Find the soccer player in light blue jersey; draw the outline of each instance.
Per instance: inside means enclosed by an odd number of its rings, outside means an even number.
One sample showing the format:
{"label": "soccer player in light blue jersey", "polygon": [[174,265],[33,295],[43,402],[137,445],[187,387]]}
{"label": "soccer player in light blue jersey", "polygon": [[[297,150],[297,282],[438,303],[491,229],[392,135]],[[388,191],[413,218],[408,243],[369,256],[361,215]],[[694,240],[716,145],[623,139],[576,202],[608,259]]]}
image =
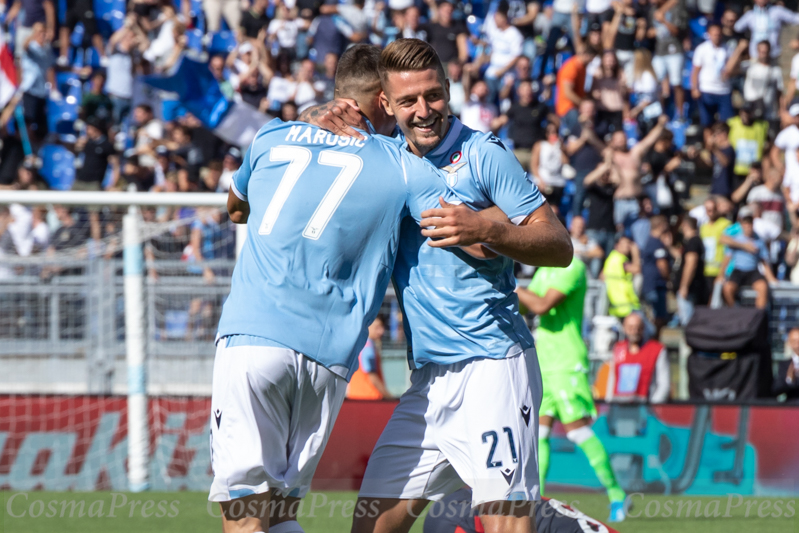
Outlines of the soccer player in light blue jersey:
{"label": "soccer player in light blue jersey", "polygon": [[[358,366],[358,355],[366,340],[367,328],[377,315],[395,262],[402,216],[420,221],[422,210],[438,206],[440,197],[450,198],[444,179],[431,164],[399,148],[401,142],[363,131],[359,138],[340,137],[307,123],[273,121],[260,130],[246,154],[241,168],[234,177],[227,208],[234,223],[248,222],[247,240],[233,274],[232,287],[220,320],[213,376],[211,435],[213,479],[209,500],[221,502],[225,532],[268,532],[283,533],[303,531],[296,521],[296,503],[305,495],[345,395],[347,382]],[[336,94],[355,98],[370,121],[373,132],[391,133],[395,123],[379,105],[378,50],[370,46],[356,46],[342,56],[336,80]]]}
{"label": "soccer player in light blue jersey", "polygon": [[[365,472],[353,525],[353,533],[406,533],[429,501],[436,501],[468,483],[486,532],[532,532],[532,502],[540,497],[536,454],[541,378],[531,334],[519,314],[512,260],[540,266],[567,266],[573,255],[569,237],[511,152],[496,137],[471,130],[447,113],[448,85],[440,61],[428,43],[413,39],[399,39],[385,48],[380,56],[384,107],[395,117],[411,152],[434,163],[457,199],[423,213],[422,229],[411,220],[403,220],[394,279],[404,314],[412,373],[411,384],[377,443]],[[504,222],[482,216],[476,210],[497,206],[506,216]],[[339,109],[328,125],[342,130],[348,111]],[[460,248],[482,242],[483,259],[472,257]],[[378,513],[357,513],[359,508],[378,509]]]}

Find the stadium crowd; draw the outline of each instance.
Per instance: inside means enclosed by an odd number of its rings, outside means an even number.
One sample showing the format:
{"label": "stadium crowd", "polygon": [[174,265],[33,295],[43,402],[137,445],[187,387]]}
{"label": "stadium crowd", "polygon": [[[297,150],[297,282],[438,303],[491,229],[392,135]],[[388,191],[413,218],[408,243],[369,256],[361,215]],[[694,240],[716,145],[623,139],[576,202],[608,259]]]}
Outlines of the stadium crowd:
{"label": "stadium crowd", "polygon": [[[399,37],[417,37],[433,44],[449,75],[451,112],[473,129],[494,132],[508,145],[570,229],[576,254],[588,264],[590,275],[607,284],[611,315],[622,317],[644,306],[656,327],[688,323],[694,305],[705,304],[714,296],[733,306],[742,286],[754,287],[757,307],[767,307],[770,284],[799,281],[799,160],[799,99],[795,99],[799,53],[783,71],[799,41],[788,42],[782,30],[799,23],[799,13],[768,0],[721,2],[714,0],[574,0],[463,2],[427,0],[131,0],[128,4],[100,1],[6,0],[0,8],[20,80],[18,90],[1,114],[0,189],[70,188],[74,190],[226,191],[242,157],[242,147],[227,145],[197,118],[138,82],[141,75],[170,72],[185,55],[204,60],[225,96],[283,120],[294,120],[306,107],[332,99],[337,58],[351,43],[368,42],[383,46]],[[74,210],[47,217],[39,210],[0,208],[0,246],[5,254],[25,255],[101,236],[118,228],[102,224],[103,213]],[[204,239],[212,239],[219,224],[210,214],[194,227],[194,259],[203,259]],[[69,219],[88,219],[85,231],[69,233]],[[159,216],[185,217],[185,209]],[[66,163],[75,172],[59,172]]]}

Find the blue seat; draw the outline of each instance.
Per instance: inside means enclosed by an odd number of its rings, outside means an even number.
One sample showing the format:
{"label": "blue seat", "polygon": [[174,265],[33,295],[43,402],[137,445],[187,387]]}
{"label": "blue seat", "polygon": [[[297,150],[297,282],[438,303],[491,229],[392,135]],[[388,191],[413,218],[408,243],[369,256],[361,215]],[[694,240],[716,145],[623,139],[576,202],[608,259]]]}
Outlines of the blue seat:
{"label": "blue seat", "polygon": [[107,39],[113,32],[122,27],[124,20],[126,9],[126,4],[125,0],[94,0],[95,19],[97,20],[98,28],[99,32]]}
{"label": "blue seat", "polygon": [[237,44],[235,36],[231,31],[222,31],[217,33],[212,34],[208,51],[210,55],[219,54],[226,54],[231,52],[235,48]]}
{"label": "blue seat", "polygon": [[82,23],[79,22],[74,28],[69,40],[70,45],[74,47],[79,47],[82,45],[85,33],[85,29]]}
{"label": "blue seat", "polygon": [[56,73],[56,84],[59,91],[62,95],[72,94],[72,92],[76,87],[79,94],[80,92],[81,83],[78,75],[70,71],[60,72]]}
{"label": "blue seat", "polygon": [[75,96],[68,95],[57,101],[49,100],[47,107],[47,115],[49,131],[59,134],[67,134],[74,133],[74,123],[78,116],[79,102]]}
{"label": "blue seat", "polygon": [[85,50],[85,54],[84,63],[87,66],[91,66],[92,68],[96,68],[100,67],[100,54],[94,47],[90,47]]}
{"label": "blue seat", "polygon": [[204,34],[201,30],[197,29],[193,29],[186,32],[187,44],[188,48],[200,52],[203,50],[203,40]]}
{"label": "blue seat", "polygon": [[58,190],[70,190],[74,182],[75,177],[74,154],[61,145],[46,144],[42,146],[39,152],[39,156],[42,161],[42,166],[39,171],[40,175],[45,179],[51,189]]}

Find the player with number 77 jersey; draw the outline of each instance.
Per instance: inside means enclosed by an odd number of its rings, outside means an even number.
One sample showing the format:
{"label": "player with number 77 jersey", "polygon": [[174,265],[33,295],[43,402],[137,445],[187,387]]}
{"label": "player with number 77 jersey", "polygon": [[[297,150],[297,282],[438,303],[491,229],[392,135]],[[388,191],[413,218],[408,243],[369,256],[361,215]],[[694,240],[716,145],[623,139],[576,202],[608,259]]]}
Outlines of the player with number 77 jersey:
{"label": "player with number 77 jersey", "polygon": [[273,121],[259,130],[233,180],[227,208],[234,222],[248,221],[247,239],[234,271],[230,296],[225,302],[219,325],[213,377],[211,431],[213,480],[209,500],[222,503],[224,529],[233,530],[255,520],[252,531],[267,531],[269,524],[292,522],[292,532],[298,527],[291,512],[275,514],[257,504],[255,517],[246,505],[234,505],[238,500],[264,502],[283,500],[293,503],[305,495],[342,403],[348,381],[358,365],[358,354],[366,342],[367,328],[377,314],[390,279],[397,252],[401,219],[407,215],[419,222],[422,210],[439,207],[439,199],[453,200],[444,180],[432,164],[400,149],[402,142],[374,134],[376,130],[391,133],[394,124],[381,108],[369,106],[376,101],[380,86],[376,74],[379,53],[370,47],[355,47],[342,56],[341,63],[355,66],[337,75],[336,86],[359,101],[371,123],[360,139],[338,136],[306,123]]}

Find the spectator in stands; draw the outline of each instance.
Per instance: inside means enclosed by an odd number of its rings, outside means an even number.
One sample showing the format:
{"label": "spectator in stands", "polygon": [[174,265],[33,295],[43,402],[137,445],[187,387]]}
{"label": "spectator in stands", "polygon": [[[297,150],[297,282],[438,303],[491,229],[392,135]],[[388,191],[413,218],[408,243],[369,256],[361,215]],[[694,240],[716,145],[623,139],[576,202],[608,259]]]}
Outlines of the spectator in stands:
{"label": "spectator in stands", "polygon": [[129,115],[132,101],[134,81],[133,72],[133,55],[141,41],[132,28],[135,23],[132,17],[127,17],[123,27],[116,32],[110,37],[107,47],[108,66],[105,90],[111,100],[113,107],[112,117],[113,121],[112,126],[119,126]]}
{"label": "spectator in stands", "polygon": [[239,33],[240,35],[239,40],[252,39],[258,38],[262,31],[270,25],[270,19],[266,12],[269,5],[269,0],[253,0],[248,9],[242,12]]}
{"label": "spectator in stands", "polygon": [[757,52],[756,61],[752,62],[746,72],[746,78],[743,88],[743,98],[748,103],[755,104],[759,107],[760,117],[767,121],[778,124],[782,98],[784,90],[782,72],[779,66],[773,64],[770,52],[770,44],[766,39],[757,44]]}
{"label": "spectator in stands", "polygon": [[588,236],[585,231],[586,224],[585,219],[581,216],[574,216],[572,220],[569,228],[575,256],[581,259],[585,264],[589,266],[588,270],[592,278],[597,278],[602,268],[602,261],[605,256],[605,252],[599,244]]}
{"label": "spectator in stands", "polygon": [[292,59],[296,56],[296,47],[298,35],[303,23],[302,19],[298,19],[293,11],[289,9],[286,5],[281,3],[276,7],[275,18],[269,24],[266,33],[268,42],[273,45],[277,43],[280,53],[288,55]]}
{"label": "spectator in stands", "polygon": [[[129,185],[134,185],[137,192],[148,192],[155,184],[155,173],[153,167],[148,167],[141,164],[141,157],[136,154],[132,149],[125,152],[124,164],[114,168],[116,175],[113,182],[116,189],[121,190],[128,190]],[[181,192],[188,192],[188,190],[181,190]]]}
{"label": "spectator in stands", "polygon": [[799,127],[799,104],[792,104],[788,111],[791,121],[788,126],[779,133],[775,140],[770,153],[771,162],[774,166],[783,176],[783,193],[786,200],[788,213],[793,226],[797,224],[797,211],[799,207]]}
{"label": "spectator in stands", "polygon": [[463,22],[453,20],[454,5],[448,0],[439,0],[430,22],[421,25],[421,29],[426,33],[427,40],[434,48],[443,64],[458,60],[462,65],[468,61],[468,51],[467,42],[469,35],[468,29]]}
{"label": "spectator in stands", "polygon": [[614,14],[609,28],[603,40],[603,45],[605,49],[615,50],[619,65],[629,82],[631,78],[633,57],[635,51],[636,35],[639,26],[646,23],[645,14],[634,0],[624,0],[612,3]]}
{"label": "spectator in stands", "polygon": [[146,104],[141,104],[135,108],[133,118],[136,125],[134,137],[135,137],[135,153],[140,156],[137,163],[144,167],[153,168],[156,163],[153,152],[156,143],[160,142],[163,138],[164,134],[164,128],[162,123],[159,119],[155,118],[152,107]]}
{"label": "spectator in stands", "polygon": [[[792,58],[789,76],[789,81],[784,100],[784,108],[787,109],[794,103],[799,103],[799,99],[796,98],[797,85],[799,78],[799,53],[796,53]],[[793,41],[794,47],[799,46],[799,41]]]}
{"label": "spectator in stands", "polygon": [[458,61],[454,61],[447,64],[447,71],[448,75],[450,100],[449,103],[450,112],[456,116],[460,116],[464,104],[467,96],[466,90],[470,88],[463,76],[464,72],[464,68]]}
{"label": "spectator in stands", "polygon": [[665,115],[661,115],[658,119],[657,125],[641,140],[629,149],[626,135],[624,131],[614,132],[611,137],[610,147],[612,151],[612,171],[618,174],[618,187],[615,192],[614,199],[614,221],[618,227],[626,225],[636,218],[640,210],[639,199],[643,194],[641,167],[644,155],[651,149],[660,137],[668,120]]}
{"label": "spectator in stands", "polygon": [[55,3],[50,0],[20,0],[12,3],[5,20],[5,24],[10,27],[20,14],[22,14],[17,22],[15,41],[15,55],[20,58],[25,51],[30,38],[36,24],[41,24],[43,32],[42,47],[45,41],[48,45],[55,39],[56,19]]}
{"label": "spectator in stands", "polygon": [[234,98],[235,91],[229,79],[225,70],[225,58],[220,55],[215,55],[210,58],[209,63],[209,69],[220,86],[220,90],[226,98],[230,99]]}
{"label": "spectator in stands", "polygon": [[[499,99],[503,106],[505,101],[508,100],[512,102],[516,100],[519,85],[524,82],[533,82],[532,76],[531,63],[529,59],[525,56],[521,56],[517,61],[513,70],[504,76],[502,86],[499,93]],[[535,83],[535,87],[539,87],[539,83]]]}
{"label": "spectator in stands", "polygon": [[611,133],[623,130],[623,118],[624,112],[629,110],[627,103],[626,82],[615,54],[611,49],[602,54],[600,67],[594,75],[592,80],[591,93],[597,104],[597,131],[604,133]]}
{"label": "spectator in stands", "polygon": [[557,92],[555,100],[555,111],[568,129],[574,129],[574,123],[578,117],[578,109],[586,94],[585,88],[586,72],[586,67],[596,57],[596,52],[591,48],[587,48],[565,62],[557,72]]}
{"label": "spectator in stands", "polygon": [[641,273],[641,265],[639,249],[630,238],[623,235],[617,239],[614,248],[606,258],[602,273],[609,302],[609,315],[621,318],[625,317],[634,311],[640,310],[640,302],[635,290],[633,282],[633,276]]}
{"label": "spectator in stands", "polygon": [[731,225],[730,220],[722,216],[719,207],[720,198],[716,197],[711,197],[705,200],[704,205],[707,221],[700,225],[700,234],[705,250],[705,264],[704,273],[709,293],[712,293],[713,287],[717,277],[720,276],[722,263],[724,259],[724,248],[720,241],[725,229]]}
{"label": "spectator in stands", "polygon": [[735,162],[734,169],[735,183],[739,183],[747,177],[754,163],[762,160],[764,146],[768,137],[769,125],[765,120],[754,120],[754,104],[746,102],[740,109],[738,115],[727,121],[729,128],[728,139],[735,153]]}
{"label": "spectator in stands", "polygon": [[238,32],[242,14],[239,0],[202,0],[203,10],[206,16],[207,30],[213,33],[220,31],[221,27],[221,21],[223,16],[229,27],[234,32]]}
{"label": "spectator in stands", "polygon": [[668,315],[666,299],[671,269],[669,258],[669,252],[666,247],[672,243],[670,231],[667,219],[661,215],[656,215],[650,218],[650,231],[647,241],[640,251],[641,261],[641,269],[643,276],[642,292],[643,300],[650,306],[658,334],[667,321]]}
{"label": "spectator in stands", "polygon": [[105,53],[102,36],[99,32],[95,18],[93,0],[74,0],[67,9],[65,23],[59,30],[59,43],[60,53],[57,61],[58,67],[69,67],[69,61],[68,53],[70,46],[70,36],[79,22],[83,27],[83,37],[79,47],[85,49],[93,46],[101,55],[100,66],[109,67]]}
{"label": "spectator in stands", "polygon": [[165,143],[178,167],[185,168],[189,173],[189,179],[194,183],[199,183],[200,173],[200,169],[204,161],[204,155],[197,145],[193,143],[189,128],[181,124],[177,124],[172,131],[171,139]]}
{"label": "spectator in stands", "polygon": [[469,100],[463,104],[461,111],[461,120],[466,126],[478,131],[485,132],[490,132],[493,125],[496,125],[497,111],[496,106],[489,100],[489,88],[485,81],[479,80],[472,86]]}
{"label": "spectator in stands", "polygon": [[681,227],[683,245],[681,251],[680,268],[677,279],[679,284],[676,294],[679,322],[684,328],[690,320],[697,305],[706,305],[709,300],[708,287],[704,277],[705,259],[705,250],[702,240],[699,236],[697,220],[689,216],[684,218]]}
{"label": "spectator in stands", "polygon": [[771,5],[770,0],[754,0],[755,6],[741,17],[734,26],[735,31],[741,33],[750,32],[749,47],[749,54],[751,58],[758,58],[757,47],[762,40],[767,40],[771,46],[771,57],[777,57],[781,54],[780,36],[783,25],[794,25],[799,24],[799,13],[794,12],[780,5]]}
{"label": "spectator in stands", "polygon": [[677,116],[681,118],[683,114],[684,92],[682,86],[682,72],[684,60],[682,45],[682,39],[688,23],[688,15],[681,0],[655,0],[652,17],[655,34],[655,48],[652,62],[658,81],[665,81],[663,85],[669,92],[665,92],[663,96],[668,97],[673,92]]}
{"label": "spectator in stands", "polygon": [[649,183],[645,188],[648,196],[654,204],[653,210],[665,215],[678,215],[681,211],[678,196],[672,178],[673,174],[682,164],[681,152],[676,150],[673,143],[673,133],[668,130],[664,130],[650,152],[646,154],[643,170],[648,171],[651,179]]}
{"label": "spectator in stands", "polygon": [[729,76],[742,50],[740,46],[732,55],[722,46],[721,37],[721,28],[716,24],[710,24],[707,31],[708,39],[697,47],[693,56],[693,67],[691,77],[691,89],[693,98],[697,102],[700,114],[701,126],[708,127],[716,121],[715,116],[718,112],[718,120],[726,123],[733,115]]}
{"label": "spectator in stands", "polygon": [[[512,25],[518,29],[524,39],[523,44],[523,52],[524,56],[531,60],[536,56],[535,29],[535,23],[541,10],[541,2],[537,1],[517,0],[509,0],[508,5],[509,5],[508,16]],[[539,49],[539,53],[544,51]]]}
{"label": "spectator in stands", "polygon": [[297,105],[294,101],[290,101],[285,103],[281,106],[280,115],[281,120],[285,122],[296,121],[299,115]]}
{"label": "spectator in stands", "polygon": [[335,74],[338,63],[338,56],[332,53],[328,53],[325,58],[324,61],[322,73],[319,77],[316,84],[321,90],[321,100],[325,102],[333,100],[335,97]]}
{"label": "spectator in stands", "polygon": [[348,40],[339,29],[332,15],[322,13],[314,19],[308,31],[308,36],[312,43],[316,58],[317,63],[322,63],[327,55],[332,53],[338,57],[342,54],[348,45]]}
{"label": "spectator in stands", "polygon": [[639,49],[634,52],[631,70],[631,77],[628,83],[628,92],[631,96],[631,102],[635,105],[628,111],[628,118],[637,122],[643,134],[649,131],[663,110],[660,101],[660,93],[659,86],[652,63],[651,53],[645,49]]}
{"label": "spectator in stands", "polygon": [[[739,211],[740,232],[722,237],[722,242],[728,246],[722,271],[726,269],[727,264],[732,264],[732,270],[728,278],[724,281],[723,292],[725,303],[729,306],[734,306],[740,287],[749,286],[756,292],[755,307],[759,309],[765,309],[768,302],[768,284],[777,283],[770,266],[768,251],[765,244],[756,234],[754,230],[754,217],[752,212],[749,208],[745,207]],[[763,274],[759,272],[759,267],[763,269]]]}
{"label": "spectator in stands", "polygon": [[104,122],[95,116],[86,119],[86,135],[79,138],[74,147],[76,153],[81,164],[76,171],[75,181],[72,187],[73,190],[88,191],[97,191],[102,190],[102,186],[109,164],[109,159],[114,156],[114,148],[106,135],[106,127]]}
{"label": "spectator in stands", "polygon": [[[618,174],[612,172],[611,151],[605,150],[605,160],[584,179],[585,195],[588,205],[588,217],[586,225],[586,232],[588,237],[599,244],[605,255],[610,254],[615,243],[614,205],[613,197],[618,184]],[[596,270],[596,266],[591,264],[595,278],[600,271]]]}
{"label": "spectator in stands", "polygon": [[[45,24],[36,21],[33,25],[23,46],[21,65],[22,78],[20,88],[23,94],[22,100],[25,120],[31,132],[37,141],[42,140],[48,131],[47,114],[47,100],[48,96],[58,101],[61,97],[56,88],[53,55],[49,42],[46,38]],[[48,92],[48,83],[51,88]]]}
{"label": "spectator in stands", "polygon": [[418,8],[414,5],[406,9],[404,13],[404,23],[402,31],[402,38],[413,38],[427,41],[428,37],[426,29],[420,23],[420,13]]}
{"label": "spectator in stands", "polygon": [[668,400],[671,386],[670,367],[666,347],[655,340],[645,340],[645,321],[639,313],[631,313],[623,320],[623,328],[626,339],[614,345],[605,401],[660,404]]}
{"label": "spectator in stands", "polygon": [[222,163],[223,167],[219,182],[219,192],[228,192],[232,183],[233,176],[241,165],[242,161],[242,154],[241,150],[235,147],[231,147],[225,155]]}
{"label": "spectator in stands", "polygon": [[718,122],[712,126],[710,133],[706,138],[706,150],[701,151],[699,155],[704,163],[712,168],[712,178],[710,194],[731,198],[735,183],[733,182],[735,162],[735,151],[729,141],[729,126],[723,122]]}
{"label": "spectator in stands", "polygon": [[147,61],[152,64],[155,70],[161,72],[167,69],[170,61],[173,65],[175,61],[175,47],[180,44],[180,38],[185,32],[185,25],[178,20],[176,12],[172,3],[162,5],[160,14],[155,24],[158,29],[158,33],[156,38],[149,42],[142,56]]}
{"label": "spectator in stands", "polygon": [[387,388],[383,377],[381,357],[382,338],[385,333],[385,319],[381,316],[377,316],[368,329],[368,339],[359,356],[359,367],[353,375],[348,385],[346,397],[351,400],[376,400],[391,399],[391,395]]}
{"label": "spectator in stands", "polygon": [[110,98],[104,91],[106,79],[104,72],[99,71],[92,75],[90,88],[88,92],[84,92],[79,115],[85,120],[96,119],[103,121],[107,123],[112,118],[113,112],[113,104]]}
{"label": "spectator in stands", "polygon": [[[513,142],[514,153],[524,169],[530,169],[530,163],[533,145],[544,138],[544,124],[547,120],[549,109],[546,104],[537,100],[534,95],[531,81],[524,81],[519,84],[516,96],[507,111],[496,120],[492,128],[495,132],[508,124],[508,136]],[[555,128],[557,136],[557,125],[550,123]]]}
{"label": "spectator in stands", "polygon": [[[594,171],[602,160],[602,152],[605,148],[605,144],[597,136],[594,129],[596,107],[594,101],[589,98],[581,102],[578,108],[579,112],[573,125],[566,125],[561,128],[565,142],[564,151],[569,157],[569,163],[575,171],[574,183],[575,187],[575,192],[572,204],[572,213],[576,215],[582,214],[585,200],[588,194],[602,195],[607,189],[607,184],[611,185],[614,191],[619,182],[612,183],[610,179],[599,189],[594,189],[593,193],[587,193],[587,176]],[[588,221],[588,231],[596,230],[604,231],[605,226],[603,221],[594,218],[600,211],[591,206]],[[608,235],[607,239],[594,234],[593,238],[609,253],[614,240]],[[605,209],[605,215],[613,213],[612,204],[608,213]],[[601,200],[597,199],[597,205],[605,206]]]}
{"label": "spectator in stands", "polygon": [[537,186],[555,212],[559,211],[567,178],[564,166],[568,163],[568,158],[563,150],[557,125],[553,123],[548,123],[545,130],[545,138],[539,141],[534,145],[531,156],[530,171]]}
{"label": "spectator in stands", "polygon": [[781,189],[782,177],[776,169],[770,168],[765,174],[765,180],[762,179],[762,171],[757,167],[753,166],[745,181],[735,192],[732,199],[737,205],[745,201],[748,204],[757,204],[762,211],[762,217],[771,223],[781,232],[784,225],[784,217],[786,202]]}
{"label": "spectator in stands", "polygon": [[786,355],[788,355],[788,359],[784,361],[779,361],[773,389],[774,395],[786,394],[789,401],[799,399],[799,328],[795,327],[789,330],[786,341]]}
{"label": "spectator in stands", "polygon": [[486,39],[491,49],[491,53],[485,74],[485,78],[489,91],[488,97],[490,102],[495,101],[500,89],[503,77],[513,69],[517,61],[523,54],[523,46],[524,38],[518,29],[510,24],[508,14],[509,7],[507,1],[501,0],[493,17],[487,20],[485,26]]}

